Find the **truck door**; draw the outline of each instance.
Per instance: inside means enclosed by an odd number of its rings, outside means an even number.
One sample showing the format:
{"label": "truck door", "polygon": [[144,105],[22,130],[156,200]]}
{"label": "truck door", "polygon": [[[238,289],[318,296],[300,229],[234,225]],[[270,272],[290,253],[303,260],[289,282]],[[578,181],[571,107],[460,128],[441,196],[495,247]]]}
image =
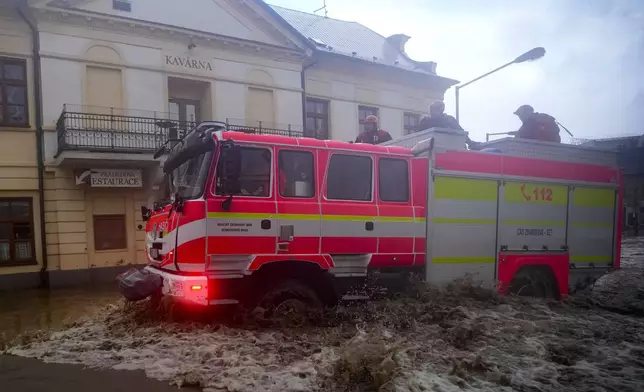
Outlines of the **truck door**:
{"label": "truck door", "polygon": [[317,150],[294,147],[278,147],[277,152],[278,159],[276,163],[277,183],[276,189],[278,224],[278,254],[305,255],[318,255],[320,251],[321,217],[320,213],[319,190],[321,181],[317,178],[316,165]]}
{"label": "truck door", "polygon": [[374,189],[374,159],[371,155],[354,152],[334,152],[320,151],[321,160],[326,162],[326,178],[321,204],[322,224],[321,253],[331,255],[334,265],[333,273],[337,276],[365,276],[373,254],[377,252],[378,240],[376,229],[378,213]]}
{"label": "truck door", "polygon": [[226,195],[223,190],[226,150],[223,145],[219,155],[215,175],[207,205],[207,254],[210,270],[240,273],[245,270],[257,256],[275,254],[278,229],[277,224],[275,189],[273,185],[275,177],[273,170],[275,157],[272,147],[241,144],[236,146],[239,168],[235,181],[237,189]]}
{"label": "truck door", "polygon": [[415,225],[414,212],[411,199],[409,161],[403,157],[377,157],[377,185],[379,221],[376,230],[378,237],[378,254],[374,256],[370,264],[371,267],[410,267],[414,265],[414,243],[416,235],[423,234],[416,231],[422,227]]}

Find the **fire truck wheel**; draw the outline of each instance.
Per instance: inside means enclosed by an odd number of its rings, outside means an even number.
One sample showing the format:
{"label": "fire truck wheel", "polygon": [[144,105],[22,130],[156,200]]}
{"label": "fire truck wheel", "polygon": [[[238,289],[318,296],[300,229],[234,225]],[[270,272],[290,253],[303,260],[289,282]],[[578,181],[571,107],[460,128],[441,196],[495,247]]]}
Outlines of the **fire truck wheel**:
{"label": "fire truck wheel", "polygon": [[291,319],[295,317],[299,318],[314,314],[322,308],[322,303],[315,291],[296,280],[289,280],[278,284],[267,291],[259,302],[259,307],[264,309],[264,317],[271,319],[282,319],[286,318]]}
{"label": "fire truck wheel", "polygon": [[556,279],[549,268],[541,266],[531,266],[521,268],[515,275],[510,284],[508,289],[509,293],[521,296],[537,297],[542,298],[552,298],[559,299],[559,291]]}

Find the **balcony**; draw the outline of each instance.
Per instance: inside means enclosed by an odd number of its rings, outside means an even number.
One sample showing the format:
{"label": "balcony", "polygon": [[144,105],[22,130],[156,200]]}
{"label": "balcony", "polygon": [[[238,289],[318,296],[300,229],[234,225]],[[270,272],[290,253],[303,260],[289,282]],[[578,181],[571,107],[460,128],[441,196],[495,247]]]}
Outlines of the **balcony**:
{"label": "balcony", "polygon": [[[154,164],[153,153],[170,138],[173,139],[180,138],[195,126],[195,122],[174,120],[172,113],[113,108],[80,106],[66,104],[57,122],[57,136],[58,148],[55,159],[57,165],[69,163],[80,165],[94,163],[98,160],[107,161],[118,166],[125,166],[147,164]],[[262,122],[247,122],[241,119],[226,119],[229,129],[249,133],[302,137],[304,132],[289,124],[277,124]]]}

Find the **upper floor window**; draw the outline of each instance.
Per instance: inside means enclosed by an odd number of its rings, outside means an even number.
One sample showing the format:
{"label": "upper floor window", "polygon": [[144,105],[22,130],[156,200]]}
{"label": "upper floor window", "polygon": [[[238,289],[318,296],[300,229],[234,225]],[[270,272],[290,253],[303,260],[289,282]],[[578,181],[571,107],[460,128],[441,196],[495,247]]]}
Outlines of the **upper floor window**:
{"label": "upper floor window", "polygon": [[131,1],[127,0],[113,0],[112,3],[113,9],[121,11],[131,12]]}
{"label": "upper floor window", "polygon": [[[241,161],[241,165],[239,179],[239,192],[232,196],[243,196],[270,197],[271,193],[271,179],[272,155],[270,150],[266,148],[256,147],[240,147]],[[219,196],[223,194],[220,181],[221,177],[220,173],[221,165],[218,165],[217,186],[216,192]]]}
{"label": "upper floor window", "polygon": [[329,102],[325,100],[314,99],[312,98],[307,98],[306,103],[306,121],[305,136],[323,140],[329,139]]}
{"label": "upper floor window", "polygon": [[419,114],[406,112],[403,119],[404,120],[403,127],[405,136],[406,135],[410,134],[416,131],[416,129],[420,122],[421,117]]}
{"label": "upper floor window", "polygon": [[361,133],[365,131],[364,122],[365,118],[370,115],[375,115],[373,116],[379,117],[379,109],[375,107],[361,106],[358,107],[359,113],[359,133]]}
{"label": "upper floor window", "polygon": [[408,165],[407,161],[400,159],[381,158],[378,162],[379,182],[379,196],[380,200],[390,202],[409,202],[409,186]]}
{"label": "upper floor window", "polygon": [[7,265],[26,264],[35,263],[34,244],[34,234],[32,198],[0,198],[0,266]]}
{"label": "upper floor window", "polygon": [[279,190],[282,197],[312,198],[315,194],[314,154],[308,151],[281,150],[278,155],[279,167]]}
{"label": "upper floor window", "polygon": [[335,154],[331,156],[327,176],[327,198],[337,200],[372,201],[372,161],[371,157],[339,154]]}
{"label": "upper floor window", "polygon": [[3,58],[0,57],[0,126],[28,126],[27,95],[26,60]]}

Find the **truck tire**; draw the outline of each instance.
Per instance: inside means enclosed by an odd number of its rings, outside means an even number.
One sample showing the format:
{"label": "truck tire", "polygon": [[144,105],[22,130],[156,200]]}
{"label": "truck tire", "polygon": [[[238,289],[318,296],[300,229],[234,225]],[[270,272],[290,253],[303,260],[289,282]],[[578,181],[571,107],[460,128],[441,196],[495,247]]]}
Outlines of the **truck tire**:
{"label": "truck tire", "polygon": [[559,299],[560,295],[557,282],[551,270],[546,267],[532,267],[527,267],[521,268],[513,278],[508,288],[508,292],[515,295],[542,298],[550,298]]}
{"label": "truck tire", "polygon": [[288,280],[278,284],[267,290],[258,303],[259,308],[263,309],[264,313],[263,317],[267,319],[276,320],[285,320],[297,322],[303,322],[307,318],[314,315],[322,309],[322,303],[315,291],[309,287],[296,280]]}

